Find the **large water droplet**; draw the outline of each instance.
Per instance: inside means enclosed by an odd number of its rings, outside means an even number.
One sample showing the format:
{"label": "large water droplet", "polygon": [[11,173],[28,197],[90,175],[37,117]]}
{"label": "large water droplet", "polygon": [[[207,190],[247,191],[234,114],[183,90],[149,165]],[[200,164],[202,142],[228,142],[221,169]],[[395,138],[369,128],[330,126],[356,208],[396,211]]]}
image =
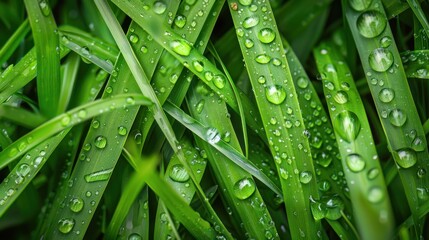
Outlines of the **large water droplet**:
{"label": "large water droplet", "polygon": [[81,198],[77,197],[76,197],[72,199],[71,198],[70,205],[70,210],[73,212],[77,213],[81,211],[82,211],[82,210],[84,206],[84,202]]}
{"label": "large water droplet", "polygon": [[177,15],[174,21],[174,24],[179,28],[183,28],[186,23],[186,17],[182,15]]}
{"label": "large water droplet", "polygon": [[334,126],[337,132],[341,137],[342,138],[348,142],[352,142],[358,135],[360,131],[361,127],[361,125],[358,116],[354,113],[350,111],[342,111],[342,112],[338,114],[335,118],[335,122]]}
{"label": "large water droplet", "polygon": [[381,34],[384,30],[387,24],[387,22],[385,16],[381,13],[377,11],[368,11],[363,13],[358,17],[357,22],[357,26],[359,33],[363,36],[367,38],[373,38]]}
{"label": "large water droplet", "polygon": [[244,43],[245,47],[248,48],[252,48],[254,46],[254,42],[250,39],[246,39]]}
{"label": "large water droplet", "polygon": [[45,16],[49,16],[50,12],[50,9],[48,3],[44,0],[43,0],[39,2],[39,6],[43,15]]}
{"label": "large water droplet", "polygon": [[182,164],[177,164],[173,166],[172,167],[170,170],[169,176],[173,181],[180,182],[187,182],[190,177],[188,173]]}
{"label": "large water droplet", "polygon": [[247,6],[251,4],[252,2],[252,0],[239,0],[239,3],[245,6]]}
{"label": "large water droplet", "polygon": [[160,1],[158,1],[153,4],[153,10],[156,14],[160,14],[164,13],[167,7],[168,6],[164,3]]}
{"label": "large water droplet", "polygon": [[297,83],[298,87],[302,88],[302,89],[306,88],[309,84],[308,80],[304,77],[300,77],[297,79]]}
{"label": "large water droplet", "polygon": [[132,33],[129,37],[130,42],[136,44],[138,42],[139,38],[137,35],[133,34]]}
{"label": "large water droplet", "polygon": [[68,218],[62,218],[58,223],[58,230],[62,233],[66,234],[70,232],[73,228],[75,223],[74,219]]}
{"label": "large water droplet", "polygon": [[396,162],[400,167],[405,168],[409,168],[415,165],[417,161],[417,158],[416,153],[414,150],[407,148],[403,148],[405,149],[401,149],[393,153],[396,155]]}
{"label": "large water droplet", "polygon": [[299,179],[301,183],[305,184],[309,183],[312,179],[312,175],[313,176],[311,172],[309,171],[302,171],[299,176]]}
{"label": "large water droplet", "polygon": [[105,148],[107,144],[107,140],[106,137],[99,135],[101,136],[97,136],[94,141],[94,145],[98,148],[100,149],[104,149]]}
{"label": "large water droplet", "polygon": [[376,186],[369,189],[368,194],[368,201],[372,202],[373,203],[377,203],[384,199],[384,195],[383,190],[379,187]]}
{"label": "large water droplet", "polygon": [[358,172],[362,171],[365,167],[366,164],[365,161],[360,155],[356,154],[351,154],[347,156],[346,157],[346,163],[349,169],[353,172]]}
{"label": "large water droplet", "polygon": [[109,179],[111,174],[113,170],[114,169],[105,169],[107,170],[103,170],[91,173],[84,176],[85,181],[89,183],[91,182],[104,181]]}
{"label": "large water droplet", "polygon": [[125,136],[127,133],[127,128],[123,126],[119,126],[118,129],[118,134],[122,136]]}
{"label": "large water droplet", "polygon": [[258,39],[263,43],[270,43],[275,39],[276,35],[274,31],[270,28],[262,28],[258,33]]}
{"label": "large water droplet", "polygon": [[334,95],[334,99],[337,103],[341,104],[344,104],[348,102],[348,95],[345,91],[341,90],[340,91],[336,91],[338,92]]}
{"label": "large water droplet", "polygon": [[25,163],[19,165],[16,173],[20,176],[25,177],[30,173],[31,169],[29,165]]}
{"label": "large water droplet", "polygon": [[371,68],[375,71],[380,72],[384,72],[386,71],[392,66],[393,62],[393,57],[392,53],[388,50],[384,48],[376,48],[369,56],[369,64]]}
{"label": "large water droplet", "polygon": [[286,93],[282,86],[278,85],[274,85],[272,86],[266,87],[265,93],[266,95],[267,100],[272,103],[277,105],[282,103],[285,99],[286,97]]}
{"label": "large water droplet", "polygon": [[325,218],[327,211],[327,209],[324,203],[322,203],[317,201],[315,202],[311,202],[311,211],[314,219],[317,221],[322,219]]}
{"label": "large water droplet", "polygon": [[351,7],[357,11],[362,11],[366,9],[371,5],[372,1],[373,0],[349,0],[349,3]]}
{"label": "large water droplet", "polygon": [[182,56],[189,56],[190,53],[192,48],[186,41],[182,40],[175,40],[170,43],[170,47],[172,48],[174,52]]}
{"label": "large water droplet", "polygon": [[418,137],[417,137],[412,141],[411,148],[414,150],[418,152],[423,151],[425,150],[426,146],[425,142],[422,138]]}
{"label": "large water droplet", "polygon": [[395,109],[391,111],[389,115],[389,120],[391,124],[395,126],[400,127],[404,125],[407,119],[407,117],[405,113],[404,113],[399,109]]}
{"label": "large water droplet", "polygon": [[335,195],[333,196],[328,198],[324,198],[324,201],[325,205],[327,208],[326,218],[332,220],[336,220],[342,217],[342,212],[344,209],[344,203],[341,198],[337,195]]}
{"label": "large water droplet", "polygon": [[388,103],[392,101],[394,99],[395,95],[394,90],[390,88],[383,88],[379,93],[378,97],[381,102]]}
{"label": "large water droplet", "polygon": [[193,66],[197,72],[202,72],[204,69],[204,64],[202,62],[198,61],[193,61],[192,66],[193,64]]}
{"label": "large water droplet", "polygon": [[245,20],[244,18],[243,27],[247,29],[251,28],[255,26],[259,23],[259,17],[257,16],[250,16],[252,17],[247,17]]}
{"label": "large water droplet", "polygon": [[224,75],[216,75],[215,77],[214,75],[213,81],[214,85],[218,88],[220,89],[224,88],[225,84],[225,82],[226,82],[224,77],[222,76]]}
{"label": "large water droplet", "polygon": [[265,54],[259,54],[261,55],[257,55],[255,59],[255,61],[261,64],[265,64],[270,62],[271,59],[272,58]]}
{"label": "large water droplet", "polygon": [[249,198],[255,191],[256,187],[254,182],[252,178],[243,178],[235,183],[233,187],[234,195],[239,199],[243,200]]}
{"label": "large water droplet", "polygon": [[210,144],[214,144],[220,141],[221,139],[221,135],[217,129],[215,128],[208,128],[207,133],[206,132],[207,139]]}

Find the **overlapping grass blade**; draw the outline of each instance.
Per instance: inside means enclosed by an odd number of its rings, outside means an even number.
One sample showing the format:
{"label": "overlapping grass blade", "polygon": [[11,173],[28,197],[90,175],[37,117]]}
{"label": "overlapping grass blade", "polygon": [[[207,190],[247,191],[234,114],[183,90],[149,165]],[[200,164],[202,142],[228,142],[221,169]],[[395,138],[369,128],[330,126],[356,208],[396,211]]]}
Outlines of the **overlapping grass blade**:
{"label": "overlapping grass blade", "polygon": [[415,17],[417,18],[424,30],[424,32],[428,38],[429,36],[429,23],[426,16],[424,11],[422,8],[419,0],[407,0],[409,6],[413,12]]}
{"label": "overlapping grass blade", "polygon": [[[295,89],[286,58],[282,52],[271,49],[283,49],[281,39],[275,23],[269,3],[253,3],[256,7],[252,7],[247,1],[234,8],[230,8],[242,52],[252,85],[257,103],[269,142],[270,149],[276,164],[278,173],[281,177],[280,181],[288,218],[292,238],[317,238],[324,235],[320,221],[315,220],[310,211],[310,198],[319,199],[318,194],[313,163],[308,140],[304,134],[305,128]],[[230,0],[228,4],[234,4]],[[291,190],[294,194],[289,194]]]}
{"label": "overlapping grass blade", "polygon": [[16,49],[28,33],[30,30],[29,20],[25,20],[16,30],[14,33],[2,47],[0,50],[0,65],[4,64],[11,56],[15,51]]}
{"label": "overlapping grass blade", "polygon": [[[245,237],[259,239],[263,238],[274,239],[278,239],[278,234],[274,226],[270,225],[271,217],[251,175],[236,165],[231,166],[227,158],[210,145],[216,144],[221,138],[228,143],[235,149],[241,153],[240,145],[230,120],[227,115],[228,113],[225,103],[216,95],[212,94],[202,82],[197,83],[199,84],[194,84],[188,95],[188,107],[193,117],[200,122],[208,127],[206,132],[208,143],[198,138],[196,140],[197,144],[206,152],[211,169],[216,177],[217,183],[223,191],[221,193],[230,215],[232,215],[236,222],[236,228],[240,234],[239,238]],[[202,87],[207,89],[201,92]]]}
{"label": "overlapping grass blade", "polygon": [[[326,44],[322,43],[319,47],[315,48],[314,53],[318,69],[323,76],[323,80],[324,91],[335,132],[336,137],[340,152],[345,175],[347,181],[353,208],[353,216],[352,220],[356,222],[361,239],[391,239],[393,231],[393,215],[378,156],[376,151],[369,124],[364,107],[354,83],[349,69],[340,56],[340,53],[331,48]],[[325,210],[324,206],[316,210]]]}
{"label": "overlapping grass blade", "polygon": [[18,125],[21,126],[32,129],[38,126],[43,123],[46,119],[45,117],[39,114],[31,112],[25,109],[18,107],[12,106],[5,104],[1,104],[0,107],[0,116],[2,119],[6,119],[13,122]]}
{"label": "overlapping grass blade", "polygon": [[34,0],[24,0],[32,30],[35,45],[37,58],[37,73],[38,99],[41,112],[48,117],[53,117],[59,113],[58,105],[58,101],[60,94],[61,83],[60,76],[60,58],[59,43],[56,24],[51,11],[50,7],[46,1],[41,2]]}
{"label": "overlapping grass blade", "polygon": [[420,204],[424,202],[428,194],[429,176],[425,175],[420,178],[417,173],[420,168],[427,168],[429,164],[426,138],[408,85],[404,69],[383,8],[380,1],[363,1],[361,5],[355,1],[342,1],[345,10],[345,14],[359,53],[365,74],[385,132],[391,150],[399,172],[411,212],[414,214],[416,234],[420,236],[422,226],[416,214]]}
{"label": "overlapping grass blade", "polygon": [[62,82],[60,92],[60,96],[58,100],[59,101],[58,106],[59,112],[65,112],[68,106],[72,93],[75,84],[78,71],[80,62],[80,60],[79,56],[75,54],[70,54],[67,58],[62,68]]}

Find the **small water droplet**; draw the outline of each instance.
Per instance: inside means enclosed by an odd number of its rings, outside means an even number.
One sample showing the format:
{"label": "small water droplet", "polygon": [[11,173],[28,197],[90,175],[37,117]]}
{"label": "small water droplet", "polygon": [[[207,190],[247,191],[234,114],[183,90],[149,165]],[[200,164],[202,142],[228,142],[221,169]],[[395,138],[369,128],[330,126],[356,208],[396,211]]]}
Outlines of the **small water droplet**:
{"label": "small water droplet", "polygon": [[244,18],[243,27],[247,29],[251,28],[255,26],[259,23],[259,17],[257,16],[250,16],[252,17],[247,17],[245,20]]}
{"label": "small water droplet", "polygon": [[139,37],[138,36],[134,34],[130,34],[129,39],[131,43],[135,44],[139,41]]}
{"label": "small water droplet", "polygon": [[390,88],[384,88],[379,92],[379,96],[378,96],[380,101],[385,103],[389,103],[390,102],[394,99],[395,95],[394,90]]}
{"label": "small water droplet", "polygon": [[162,14],[166,11],[167,5],[164,3],[160,1],[158,1],[153,4],[153,11],[157,14]]}
{"label": "small water droplet", "polygon": [[369,56],[369,64],[371,68],[375,71],[380,72],[384,72],[388,70],[393,64],[393,57],[392,53],[388,50],[384,48],[378,48],[374,50],[373,50]]}
{"label": "small water droplet", "polygon": [[141,52],[143,53],[147,53],[148,52],[148,48],[147,47],[143,45],[140,49]]}
{"label": "small water droplet", "polygon": [[380,170],[379,172],[379,169],[375,168],[373,168],[369,170],[367,174],[368,179],[371,180],[375,179],[379,174]]}
{"label": "small water droplet", "polygon": [[341,104],[344,104],[348,102],[348,95],[345,91],[339,90],[341,91],[336,91],[338,92],[334,95],[334,99],[337,103]]}
{"label": "small water droplet", "polygon": [[61,125],[64,127],[69,125],[71,121],[71,119],[69,115],[67,114],[62,118],[61,119]]}
{"label": "small water droplet", "polygon": [[383,190],[379,187],[376,186],[369,189],[368,194],[368,201],[372,202],[373,203],[377,203],[383,200],[384,196]]}
{"label": "small water droplet", "polygon": [[245,47],[248,48],[252,48],[254,46],[254,42],[250,39],[246,39],[244,43]]}
{"label": "small water droplet", "polygon": [[349,3],[352,8],[357,11],[362,11],[366,9],[371,5],[372,1],[373,0],[349,0]]}
{"label": "small water droplet", "polygon": [[396,157],[395,160],[398,165],[403,168],[409,168],[415,165],[417,161],[417,158],[416,153],[414,150],[407,148],[403,148],[405,149],[401,149],[393,153],[397,156]]}
{"label": "small water droplet", "polygon": [[266,64],[270,62],[271,59],[272,58],[265,54],[259,54],[261,55],[257,55],[255,59],[255,61],[261,64]]}
{"label": "small water droplet", "polygon": [[272,61],[273,65],[276,66],[280,66],[282,64],[281,60],[277,58],[273,58]]}
{"label": "small water droplet", "polygon": [[255,184],[252,178],[243,178],[235,183],[233,187],[234,195],[239,199],[243,200],[248,198],[255,192],[256,188]]}
{"label": "small water droplet", "polygon": [[275,39],[276,35],[274,31],[270,28],[262,28],[258,33],[258,39],[263,43],[270,43]]}
{"label": "small water droplet", "polygon": [[143,238],[137,233],[133,233],[128,236],[128,240],[142,240]]}
{"label": "small water droplet", "polygon": [[225,85],[225,81],[226,82],[224,77],[222,76],[224,75],[218,75],[214,76],[213,82],[216,87],[220,89],[223,89]]}
{"label": "small water droplet", "polygon": [[314,219],[317,221],[321,220],[321,219],[325,218],[327,212],[327,208],[326,208],[325,204],[324,204],[320,202],[316,201],[317,202],[311,202],[311,206],[310,204],[312,214]]}
{"label": "small water droplet", "polygon": [[211,81],[213,78],[213,73],[209,71],[207,71],[204,73],[204,77],[207,81]]}
{"label": "small water droplet", "polygon": [[197,72],[202,72],[204,69],[204,64],[202,62],[198,61],[193,61],[192,66],[193,64],[193,66]]}
{"label": "small water droplet", "polygon": [[25,177],[30,173],[31,169],[29,165],[25,163],[19,165],[17,171],[16,170],[17,175],[24,177]]}
{"label": "small water droplet", "polygon": [[180,182],[187,182],[190,177],[188,173],[182,164],[177,164],[173,166],[172,166],[171,170],[170,168],[169,176],[173,181]]}
{"label": "small water droplet", "polygon": [[302,171],[299,176],[299,181],[304,184],[305,184],[309,183],[312,179],[312,175],[313,176],[311,172],[309,171]]}
{"label": "small water droplet", "polygon": [[79,197],[75,197],[70,200],[70,210],[73,212],[77,213],[81,211],[82,211],[84,205],[84,201],[80,198]]}
{"label": "small water droplet", "polygon": [[207,133],[206,131],[207,141],[211,144],[215,144],[221,140],[221,136],[219,132],[216,128],[208,128]]}
{"label": "small water droplet", "polygon": [[381,13],[377,11],[372,10],[363,13],[358,17],[357,22],[357,27],[360,34],[366,38],[373,38],[381,34],[384,30],[387,24],[387,22],[385,16]]}
{"label": "small water droplet", "polygon": [[127,133],[127,128],[123,126],[119,126],[118,129],[118,134],[122,136],[125,136]]}
{"label": "small water droplet", "polygon": [[201,113],[203,109],[205,104],[205,100],[203,99],[199,101],[196,106],[196,109],[198,113]]}
{"label": "small water droplet", "polygon": [[300,77],[297,79],[297,83],[298,87],[302,88],[303,89],[307,88],[307,87],[309,84],[308,80],[304,77]]}
{"label": "small water droplet", "polygon": [[399,109],[395,109],[391,111],[389,115],[389,120],[391,124],[395,126],[400,127],[404,125],[407,119],[407,117],[405,113],[404,113]]}
{"label": "small water droplet", "polygon": [[182,15],[177,15],[174,21],[175,26],[177,26],[179,28],[183,28],[186,23],[186,17]]}
{"label": "small water droplet", "polygon": [[94,129],[98,129],[100,125],[100,122],[98,120],[94,120],[91,124],[91,125]]}
{"label": "small water droplet", "polygon": [[107,170],[103,170],[91,173],[84,176],[85,181],[89,183],[91,182],[104,181],[109,179],[111,174],[113,170],[114,169],[105,169]]}
{"label": "small water droplet", "polygon": [[170,46],[173,50],[176,53],[182,56],[189,56],[190,52],[191,52],[192,48],[185,40],[173,40],[170,44]]}
{"label": "small water droplet", "polygon": [[334,125],[336,131],[341,137],[342,138],[348,142],[351,142],[355,140],[359,133],[361,128],[361,125],[358,116],[354,113],[350,111],[344,111],[340,112],[335,118],[336,123]]}
{"label": "small water droplet", "polygon": [[411,145],[411,148],[416,151],[418,152],[423,151],[425,150],[426,146],[426,145],[423,139],[419,137],[416,137],[413,141]]}
{"label": "small water droplet", "polygon": [[59,220],[58,225],[58,229],[61,233],[66,234],[70,232],[73,228],[75,224],[75,223],[74,219],[68,218],[63,218]]}
{"label": "small water droplet", "polygon": [[239,0],[239,3],[244,6],[247,6],[251,4],[252,2],[252,0]]}
{"label": "small water droplet", "polygon": [[43,15],[45,16],[49,16],[50,12],[50,9],[48,3],[44,0],[43,0],[39,2],[39,6]]}
{"label": "small water droplet", "polygon": [[366,164],[364,159],[358,154],[351,154],[347,156],[346,157],[346,163],[349,169],[353,172],[358,172],[362,171],[365,167]]}
{"label": "small water droplet", "polygon": [[266,88],[265,92],[267,100],[272,103],[277,105],[283,103],[283,102],[286,98],[286,93],[282,86],[278,85],[273,85]]}
{"label": "small water droplet", "polygon": [[94,141],[94,145],[98,148],[101,149],[105,148],[107,144],[107,140],[106,137],[99,135],[101,136],[97,136]]}
{"label": "small water droplet", "polygon": [[392,42],[392,39],[388,36],[384,36],[386,37],[381,38],[380,43],[383,48],[386,48],[390,46]]}
{"label": "small water droplet", "polygon": [[417,172],[417,176],[420,178],[423,178],[426,174],[426,170],[423,168],[419,168]]}

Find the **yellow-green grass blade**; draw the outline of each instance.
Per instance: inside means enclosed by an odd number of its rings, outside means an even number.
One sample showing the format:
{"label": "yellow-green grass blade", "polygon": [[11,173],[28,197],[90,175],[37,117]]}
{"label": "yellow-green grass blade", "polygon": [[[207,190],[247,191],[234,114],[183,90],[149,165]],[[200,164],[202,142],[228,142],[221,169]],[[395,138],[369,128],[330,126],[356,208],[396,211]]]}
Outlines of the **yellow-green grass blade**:
{"label": "yellow-green grass blade", "polygon": [[10,121],[20,126],[31,129],[36,127],[43,123],[46,119],[46,117],[45,117],[40,114],[34,113],[20,107],[11,106],[6,104],[1,104],[0,107],[0,118],[9,120]]}
{"label": "yellow-green grass blade", "polygon": [[[197,138],[196,142],[206,153],[210,164],[210,168],[214,174],[218,184],[223,191],[221,193],[226,204],[236,223],[236,228],[240,235],[235,237],[241,238],[245,237],[257,239],[278,239],[278,234],[274,226],[269,224],[272,220],[251,174],[245,171],[238,166],[230,164],[227,158],[210,145],[211,144]],[[208,94],[201,94],[201,88],[208,88],[201,82],[193,85],[188,95],[188,107],[193,117],[201,123],[209,127],[207,131],[209,142],[216,143],[221,138],[228,143],[235,149],[241,153],[240,144],[230,121],[225,103],[216,95],[207,89]]]}
{"label": "yellow-green grass blade", "polygon": [[[321,222],[314,219],[310,211],[310,205],[311,197],[318,200],[319,196],[315,179],[315,173],[308,139],[305,135],[305,128],[295,89],[287,61],[281,49],[283,49],[280,36],[275,23],[271,8],[268,3],[254,2],[251,6],[250,1],[243,1],[235,8],[230,8],[242,52],[265,130],[271,152],[276,163],[277,169],[279,175],[292,238],[321,238],[324,234]],[[247,44],[250,40],[254,45]]]}
{"label": "yellow-green grass blade", "polygon": [[356,44],[367,80],[389,145],[390,150],[397,165],[411,212],[415,217],[415,233],[420,236],[422,227],[416,215],[419,205],[426,201],[429,195],[429,175],[418,177],[417,172],[421,169],[427,169],[429,165],[427,143],[423,128],[413,100],[399,53],[389,26],[385,12],[380,1],[342,1],[345,11],[344,13]]}
{"label": "yellow-green grass blade", "polygon": [[34,0],[24,0],[25,5],[32,30],[36,51],[38,65],[37,66],[37,81],[39,106],[42,113],[48,117],[53,117],[59,113],[58,105],[58,101],[60,93],[61,82],[60,77],[60,56],[58,35],[57,31],[57,27],[49,5],[45,0],[41,2]]}
{"label": "yellow-green grass blade", "polygon": [[[340,56],[340,53],[331,48],[326,44],[322,44],[313,50],[319,72],[322,74],[325,97],[327,101],[328,107],[341,156],[342,163],[350,194],[353,210],[353,220],[355,220],[361,239],[391,239],[394,225],[393,215],[386,186],[372,136],[370,127],[363,104],[355,85],[349,69]],[[324,210],[323,207],[319,210]]]}
{"label": "yellow-green grass blade", "polygon": [[80,59],[78,55],[76,54],[70,54],[66,59],[64,64],[61,69],[61,77],[62,82],[60,91],[60,95],[59,99],[58,108],[60,112],[65,112],[72,97],[72,91],[73,91],[77,76],[79,68],[80,63]]}

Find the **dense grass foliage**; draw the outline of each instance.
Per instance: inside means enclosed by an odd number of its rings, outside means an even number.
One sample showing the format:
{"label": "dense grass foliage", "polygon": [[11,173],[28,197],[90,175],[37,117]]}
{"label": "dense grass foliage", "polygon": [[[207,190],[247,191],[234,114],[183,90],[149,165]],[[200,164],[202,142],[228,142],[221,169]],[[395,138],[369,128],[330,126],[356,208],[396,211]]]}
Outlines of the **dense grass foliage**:
{"label": "dense grass foliage", "polygon": [[21,1],[5,0],[0,3],[0,199],[0,236],[12,239],[387,239],[429,239],[429,154],[426,136],[429,131],[429,0],[120,0],[70,1],[25,0]]}

